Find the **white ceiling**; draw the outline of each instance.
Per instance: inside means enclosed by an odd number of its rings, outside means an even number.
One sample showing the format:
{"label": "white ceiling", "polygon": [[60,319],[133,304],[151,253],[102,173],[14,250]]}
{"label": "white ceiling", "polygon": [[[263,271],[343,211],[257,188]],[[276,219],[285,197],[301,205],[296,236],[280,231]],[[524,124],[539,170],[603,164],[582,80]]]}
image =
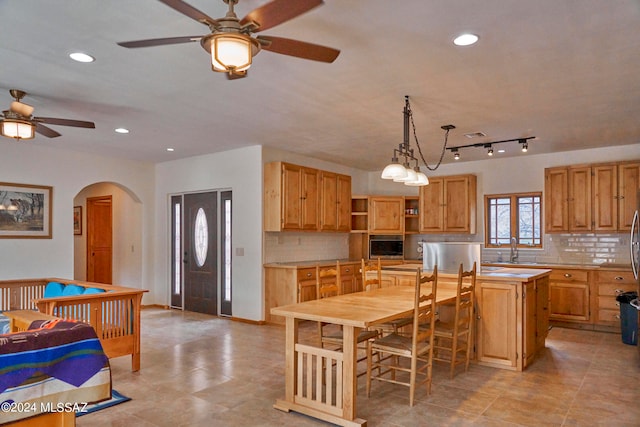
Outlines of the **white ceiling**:
{"label": "white ceiling", "polygon": [[[368,170],[381,170],[403,137],[404,95],[410,95],[418,139],[430,165],[439,159],[444,135],[440,125],[455,124],[448,146],[534,136],[529,153],[546,153],[596,147],[640,143],[640,6],[639,0],[326,0],[324,5],[263,33],[296,39],[341,49],[340,57],[331,65],[262,51],[257,55],[246,79],[229,81],[223,74],[211,72],[209,58],[199,43],[136,49],[121,48],[116,42],[153,38],[207,34],[209,29],[155,0],[118,1],[112,0],[0,0],[0,109],[7,109],[12,100],[7,89],[18,88],[30,94],[22,101],[35,107],[34,115],[94,121],[96,130],[50,125],[63,135],[52,140],[39,135],[29,143],[157,162],[260,144]],[[227,6],[220,0],[188,0],[190,4],[216,19],[225,15]],[[455,47],[451,40],[461,32],[473,32],[481,38],[473,47]],[[267,0],[241,0],[235,9],[240,18]],[[97,57],[92,64],[75,63],[67,57],[72,51],[83,51]],[[486,158],[486,151],[478,147],[462,151],[463,160]],[[517,143],[507,143],[504,155],[522,156]],[[483,131],[488,137],[468,140],[464,133]],[[130,128],[130,135],[115,134],[115,127]],[[443,161],[452,162],[450,152]]]}

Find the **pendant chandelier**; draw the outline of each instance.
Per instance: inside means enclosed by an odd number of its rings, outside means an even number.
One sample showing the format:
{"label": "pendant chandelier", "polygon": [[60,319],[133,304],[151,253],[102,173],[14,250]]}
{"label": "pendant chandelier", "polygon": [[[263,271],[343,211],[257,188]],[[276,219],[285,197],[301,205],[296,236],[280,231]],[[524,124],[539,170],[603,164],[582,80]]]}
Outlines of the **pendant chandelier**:
{"label": "pendant chandelier", "polygon": [[440,165],[444,156],[446,149],[449,131],[456,128],[454,125],[445,125],[440,127],[445,131],[445,138],[440,158],[438,162],[434,167],[430,167],[425,160],[417,138],[408,94],[405,98],[405,106],[403,111],[404,123],[404,137],[403,142],[394,150],[391,163],[385,167],[381,175],[381,179],[390,179],[396,182],[401,182],[408,186],[424,186],[429,184],[428,178],[420,169],[418,158],[414,155],[414,149],[410,146],[409,127],[411,123],[414,138],[420,158],[428,170],[433,171],[437,169]]}

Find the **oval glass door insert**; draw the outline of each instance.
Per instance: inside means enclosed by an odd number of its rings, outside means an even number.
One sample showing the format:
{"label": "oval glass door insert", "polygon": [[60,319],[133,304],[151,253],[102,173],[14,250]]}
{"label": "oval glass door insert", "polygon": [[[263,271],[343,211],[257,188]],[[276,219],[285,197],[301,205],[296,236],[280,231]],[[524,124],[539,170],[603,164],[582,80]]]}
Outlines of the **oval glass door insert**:
{"label": "oval glass door insert", "polygon": [[208,249],[208,225],[206,215],[203,208],[199,208],[196,215],[194,227],[194,235],[195,255],[197,266],[202,267],[206,261]]}

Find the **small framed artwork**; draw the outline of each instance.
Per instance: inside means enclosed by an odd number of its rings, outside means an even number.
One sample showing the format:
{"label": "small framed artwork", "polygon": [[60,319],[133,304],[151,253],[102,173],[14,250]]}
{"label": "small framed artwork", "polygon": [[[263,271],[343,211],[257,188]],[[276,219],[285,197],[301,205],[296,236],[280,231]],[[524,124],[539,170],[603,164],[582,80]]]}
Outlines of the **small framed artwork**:
{"label": "small framed artwork", "polygon": [[0,238],[52,238],[52,186],[32,185],[0,182]]}
{"label": "small framed artwork", "polygon": [[74,235],[82,235],[82,207],[80,206],[75,206],[73,209],[73,227]]}

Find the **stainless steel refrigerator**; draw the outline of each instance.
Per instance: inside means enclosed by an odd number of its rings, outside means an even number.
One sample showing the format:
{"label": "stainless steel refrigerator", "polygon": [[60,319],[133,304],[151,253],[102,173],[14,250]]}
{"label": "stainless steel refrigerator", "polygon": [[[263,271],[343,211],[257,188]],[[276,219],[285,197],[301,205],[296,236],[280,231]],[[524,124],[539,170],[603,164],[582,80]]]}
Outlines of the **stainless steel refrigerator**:
{"label": "stainless steel refrigerator", "polygon": [[[638,310],[638,331],[640,331],[640,281],[639,277],[640,259],[640,190],[637,196],[637,205],[632,224],[630,239],[630,253],[632,270],[637,283],[637,289],[639,297],[631,301],[631,305]],[[637,347],[640,354],[640,342]]]}

